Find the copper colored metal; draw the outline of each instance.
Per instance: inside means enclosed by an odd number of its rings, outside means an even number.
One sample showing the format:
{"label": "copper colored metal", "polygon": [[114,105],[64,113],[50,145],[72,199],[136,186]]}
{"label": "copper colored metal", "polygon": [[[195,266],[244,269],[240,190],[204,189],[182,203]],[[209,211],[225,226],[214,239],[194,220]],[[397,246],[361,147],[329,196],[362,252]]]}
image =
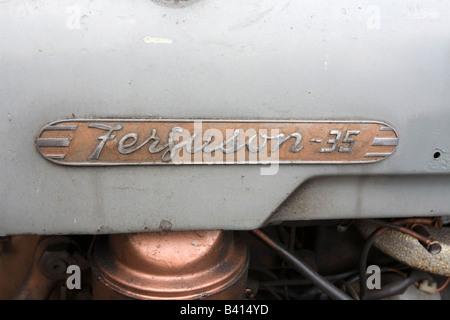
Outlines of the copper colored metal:
{"label": "copper colored metal", "polygon": [[404,225],[413,224],[428,225],[437,228],[441,228],[443,225],[442,219],[439,217],[436,217],[432,218],[410,218],[402,219],[390,222],[391,223],[397,225]]}
{"label": "copper colored metal", "polygon": [[47,243],[43,242],[37,243],[36,249],[34,253],[33,258],[29,271],[21,285],[15,294],[13,298],[15,300],[44,300],[49,298],[58,281],[59,280],[54,279],[50,279],[44,275],[41,269],[40,262],[41,257],[46,251]]}
{"label": "copper colored metal", "polygon": [[29,272],[36,246],[40,236],[36,235],[16,235],[8,238],[7,241],[3,241],[1,245],[2,247],[0,251],[0,300],[8,300],[12,299],[20,287]]}
{"label": "copper colored metal", "polygon": [[[57,164],[81,166],[175,164],[270,163],[293,164],[298,163],[367,163],[379,161],[393,153],[398,143],[398,138],[394,129],[385,123],[374,121],[292,121],[170,120],[132,119],[59,120],[46,126],[40,132],[37,142],[39,152],[47,159]],[[237,130],[237,134],[235,146],[233,135]]]}
{"label": "copper colored metal", "polygon": [[72,264],[78,265],[82,269],[86,269],[86,260],[80,254],[81,250],[76,242],[69,237],[61,236],[41,236],[37,242],[32,258],[27,275],[18,289],[15,293],[13,299],[20,300],[39,300],[48,299],[54,291],[57,284],[67,277],[66,271],[68,266]]}
{"label": "copper colored metal", "polygon": [[368,219],[369,222],[373,223],[378,224],[385,228],[397,230],[405,234],[407,234],[415,238],[419,241],[428,246],[429,245],[433,242],[433,240],[427,237],[403,226],[400,226],[396,224],[390,224],[385,222],[381,220],[372,219]]}
{"label": "copper colored metal", "polygon": [[94,277],[93,282],[93,299],[174,299],[178,300],[189,299],[242,299],[245,292],[246,281],[249,259],[248,251],[243,241],[239,239],[230,231],[170,231],[164,232],[110,235],[106,237],[99,237],[94,247],[91,259],[91,265]]}

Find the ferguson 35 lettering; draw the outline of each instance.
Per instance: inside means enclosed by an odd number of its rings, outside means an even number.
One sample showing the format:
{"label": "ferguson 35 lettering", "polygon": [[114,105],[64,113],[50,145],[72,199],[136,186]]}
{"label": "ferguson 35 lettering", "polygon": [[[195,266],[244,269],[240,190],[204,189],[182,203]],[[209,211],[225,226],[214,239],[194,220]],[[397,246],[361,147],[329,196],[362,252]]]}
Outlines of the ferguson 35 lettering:
{"label": "ferguson 35 lettering", "polygon": [[67,120],[51,123],[42,129],[37,140],[38,151],[47,159],[58,164],[88,166],[111,165],[191,164],[217,164],[230,163],[243,164],[286,163],[367,163],[381,160],[393,153],[398,143],[398,138],[394,129],[385,123],[373,121],[224,121],[206,120],[202,121],[186,120]]}

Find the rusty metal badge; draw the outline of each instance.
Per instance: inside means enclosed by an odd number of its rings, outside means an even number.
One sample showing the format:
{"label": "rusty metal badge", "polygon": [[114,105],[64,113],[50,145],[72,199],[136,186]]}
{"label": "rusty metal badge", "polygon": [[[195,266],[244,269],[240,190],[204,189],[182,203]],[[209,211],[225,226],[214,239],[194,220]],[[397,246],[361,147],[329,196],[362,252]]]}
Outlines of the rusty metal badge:
{"label": "rusty metal badge", "polygon": [[399,139],[394,128],[385,123],[377,121],[287,121],[189,120],[134,119],[83,119],[81,120],[62,120],[51,123],[42,128],[37,139],[37,148],[44,158],[58,164],[74,166],[158,165],[177,164],[266,164],[270,163],[291,164],[344,164],[377,162],[391,155],[397,147]]}

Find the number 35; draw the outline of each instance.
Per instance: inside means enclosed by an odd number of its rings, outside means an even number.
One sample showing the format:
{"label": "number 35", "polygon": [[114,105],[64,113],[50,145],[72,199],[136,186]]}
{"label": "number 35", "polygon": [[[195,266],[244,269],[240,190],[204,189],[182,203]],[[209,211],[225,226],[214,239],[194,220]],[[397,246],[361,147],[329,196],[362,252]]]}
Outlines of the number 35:
{"label": "number 35", "polygon": [[[338,152],[351,152],[355,143],[355,140],[350,138],[351,135],[356,135],[360,134],[360,130],[348,130],[345,135],[342,141],[342,143],[349,143],[348,147],[340,146],[338,150]],[[333,139],[329,139],[327,143],[333,145],[329,148],[321,148],[320,152],[323,153],[328,153],[332,152],[336,149],[342,134],[340,130],[331,130],[329,135],[333,135],[337,136]]]}

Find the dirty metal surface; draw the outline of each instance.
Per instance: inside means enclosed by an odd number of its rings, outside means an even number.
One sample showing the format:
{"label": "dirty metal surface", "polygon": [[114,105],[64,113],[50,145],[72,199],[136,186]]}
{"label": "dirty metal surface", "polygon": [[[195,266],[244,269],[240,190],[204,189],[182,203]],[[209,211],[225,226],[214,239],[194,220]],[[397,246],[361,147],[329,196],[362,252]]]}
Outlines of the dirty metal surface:
{"label": "dirty metal surface", "polygon": [[[127,232],[157,231],[164,220],[173,230],[226,229],[251,229],[282,220],[323,219],[450,214],[450,160],[449,129],[450,74],[447,70],[450,32],[450,1],[432,0],[362,1],[359,5],[350,0],[275,1],[271,0],[183,1],[101,0],[90,2],[80,0],[42,1],[25,0],[0,2],[0,28],[5,31],[0,39],[0,147],[0,235],[31,234],[105,234]],[[265,165],[171,165],[87,167],[57,165],[44,159],[35,146],[41,129],[55,120],[106,119],[199,119],[339,121],[384,121],[395,129],[400,142],[393,154],[378,162],[346,165],[328,164],[282,164],[274,175],[261,175]],[[326,142],[336,135],[318,135],[311,139],[323,139],[322,143],[305,144],[299,155],[310,147],[331,148]],[[273,215],[288,198],[292,200],[289,210]],[[105,131],[92,128],[94,145]],[[354,136],[356,152],[361,134]],[[108,140],[105,149],[114,141]]]}

